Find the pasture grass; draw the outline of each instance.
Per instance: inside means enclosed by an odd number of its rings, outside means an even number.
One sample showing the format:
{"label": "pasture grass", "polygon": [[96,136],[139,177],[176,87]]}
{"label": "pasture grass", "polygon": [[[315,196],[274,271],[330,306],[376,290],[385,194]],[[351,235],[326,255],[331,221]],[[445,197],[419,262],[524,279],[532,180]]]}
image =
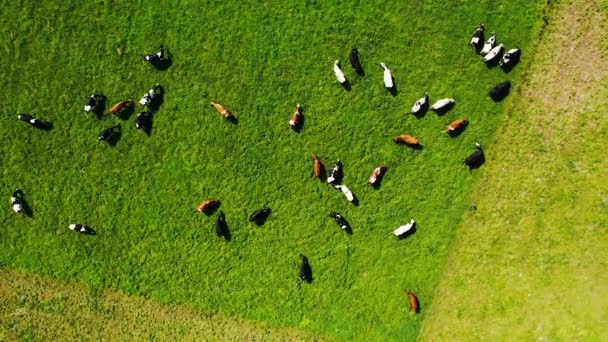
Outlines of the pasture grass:
{"label": "pasture grass", "polygon": [[[3,39],[1,104],[0,188],[7,196],[19,186],[33,210],[33,218],[14,215],[8,205],[0,210],[0,265],[82,282],[96,289],[108,288],[170,304],[188,303],[201,312],[265,322],[345,339],[414,339],[425,317],[462,216],[470,204],[467,198],[480,172],[470,172],[461,164],[477,140],[489,148],[507,101],[494,105],[485,94],[492,86],[507,79],[518,80],[519,69],[508,75],[497,68],[488,69],[467,47],[470,35],[481,21],[507,45],[526,49],[544,7],[541,1],[498,3],[491,1],[441,2],[437,1],[390,3],[382,2],[294,1],[150,2],[152,1],[90,1],[3,2],[0,30]],[[130,97],[137,100],[157,82],[166,87],[164,102],[154,117],[154,127],[150,138],[133,128],[134,118],[86,117],[81,109],[86,99],[98,88],[108,96],[109,105]],[[316,152],[329,169],[337,158],[344,162],[345,180],[361,203],[355,208],[340,193],[311,177],[311,154]],[[213,231],[214,218],[193,211],[197,204],[206,198],[220,198],[232,234],[231,242],[217,238]],[[456,108],[441,117],[431,113],[420,119],[406,113],[426,89],[433,99],[455,97]],[[155,52],[161,42],[170,50],[174,62],[166,72],[142,63],[142,54]],[[55,122],[51,132],[37,131],[14,118],[21,111]],[[123,135],[114,147],[96,141],[97,133],[117,122],[123,123]],[[467,116],[471,124],[460,137],[451,139],[441,132],[450,121]],[[308,256],[314,272],[312,285],[297,280],[299,252]],[[304,107],[305,124],[300,134],[289,130],[287,123],[297,101]],[[331,70],[334,59],[340,59],[353,88],[349,93],[337,84]],[[350,47],[358,46],[367,76],[357,77],[347,64]],[[404,240],[396,240],[390,232],[413,217],[418,221],[418,232]],[[393,144],[392,137],[402,132],[418,136],[424,147],[420,151]],[[379,190],[366,185],[370,171],[382,162],[390,167]],[[393,97],[383,89],[381,61],[392,69],[399,92]],[[353,236],[346,235],[325,215],[328,210],[341,212],[353,226]],[[238,119],[237,125],[225,122],[208,104],[212,99],[226,105]],[[266,205],[274,212],[263,227],[248,223],[248,215]],[[404,288],[412,289],[420,298],[422,314],[409,314]],[[69,223],[85,223],[97,229],[97,236],[81,236],[66,229]]]}
{"label": "pasture grass", "polygon": [[608,339],[608,234],[608,161],[608,122],[606,118],[608,87],[608,74],[604,67],[608,61],[608,39],[604,36],[608,26],[608,6],[595,1],[560,1],[549,15],[548,24],[532,58],[531,68],[522,77],[524,82],[517,91],[498,132],[496,142],[488,152],[488,165],[483,171],[473,198],[479,210],[465,215],[445,272],[422,329],[421,340],[478,340],[603,341]]}

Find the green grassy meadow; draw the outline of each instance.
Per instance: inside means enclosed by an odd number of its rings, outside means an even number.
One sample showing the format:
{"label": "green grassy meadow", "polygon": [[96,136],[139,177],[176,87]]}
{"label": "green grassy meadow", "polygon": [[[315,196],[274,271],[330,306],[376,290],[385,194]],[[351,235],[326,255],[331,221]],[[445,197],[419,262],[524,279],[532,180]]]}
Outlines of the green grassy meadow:
{"label": "green grassy meadow", "polygon": [[[497,4],[493,1],[388,3],[375,1],[346,4],[336,1],[230,1],[216,2],[75,1],[3,2],[1,8],[2,64],[0,75],[7,85],[0,94],[1,111],[0,122],[0,188],[7,198],[16,187],[22,188],[35,216],[31,218],[15,215],[7,204],[0,211],[0,266],[82,282],[94,288],[116,290],[170,304],[185,303],[206,314],[221,314],[341,339],[410,340],[416,337],[446,264],[449,251],[481,170],[470,173],[461,163],[479,141],[489,150],[509,100],[496,105],[484,95],[495,83],[519,78],[519,65],[509,76],[497,68],[489,69],[468,49],[469,36],[481,21],[509,47],[527,47],[542,15],[542,1]],[[135,114],[127,120],[83,114],[84,101],[98,88],[108,96],[108,105],[131,97],[137,100],[157,82],[166,90],[150,138],[134,128]],[[311,177],[311,155],[316,152],[329,170],[337,158],[344,162],[345,181],[361,202],[355,208],[340,193]],[[426,89],[432,100],[453,96],[458,104],[442,117],[430,112],[421,120],[406,113]],[[216,237],[213,228],[215,217],[193,211],[206,198],[220,198],[233,237],[229,242]],[[167,71],[158,71],[141,61],[144,54],[154,52],[161,43],[169,49],[174,61]],[[114,147],[96,141],[97,133],[119,121],[123,126],[122,137]],[[38,131],[14,118],[23,111],[54,123],[52,131]],[[300,252],[309,256],[315,281],[303,285],[297,278]],[[424,147],[421,151],[393,144],[392,137],[405,132],[419,137]],[[381,62],[389,64],[399,91],[394,98],[383,89]],[[397,240],[390,232],[413,217],[418,223],[418,232],[404,240]],[[348,93],[336,81],[331,69],[334,59],[340,59],[353,88]],[[383,162],[390,167],[379,190],[366,185],[371,170]],[[305,125],[299,134],[290,130],[287,123],[298,101],[304,108]],[[467,117],[471,125],[456,139],[442,133],[449,121]],[[351,46],[358,46],[366,76],[355,76],[347,61]],[[353,226],[353,236],[345,235],[325,213],[329,210],[341,212]],[[248,222],[248,215],[266,205],[274,212],[262,228]],[[238,119],[238,125],[227,122],[208,105],[212,99],[226,105]],[[409,315],[404,288],[412,289],[420,299],[422,314]],[[70,223],[85,223],[97,229],[97,236],[81,236],[66,229]]]}

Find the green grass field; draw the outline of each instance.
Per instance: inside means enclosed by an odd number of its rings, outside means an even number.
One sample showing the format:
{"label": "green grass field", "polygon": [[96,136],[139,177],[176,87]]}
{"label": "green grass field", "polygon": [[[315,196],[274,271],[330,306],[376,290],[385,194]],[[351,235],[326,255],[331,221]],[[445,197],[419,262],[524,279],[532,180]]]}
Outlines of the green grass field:
{"label": "green grass field", "polygon": [[[484,96],[490,87],[506,78],[517,80],[521,69],[507,76],[499,69],[488,69],[466,46],[473,30],[481,21],[507,45],[526,49],[542,15],[542,1],[498,4],[492,1],[403,3],[396,5],[372,2],[345,5],[338,2],[236,2],[163,4],[107,1],[96,3],[42,1],[38,3],[3,3],[0,33],[3,38],[2,77],[8,85],[0,95],[3,106],[0,127],[1,190],[7,195],[20,186],[35,213],[32,218],[15,216],[7,204],[0,212],[0,265],[77,281],[99,289],[108,288],[170,304],[185,303],[206,314],[222,314],[342,339],[414,339],[437,287],[463,214],[470,205],[471,190],[482,170],[471,173],[461,164],[477,140],[490,150],[509,99],[498,106]],[[131,97],[137,100],[156,82],[166,87],[165,101],[154,117],[154,128],[150,138],[135,129],[133,119],[86,117],[81,109],[87,97],[100,88],[112,103]],[[311,177],[311,153],[317,153],[328,168],[339,158],[345,165],[345,182],[358,196],[361,206],[353,207],[341,194]],[[422,120],[407,114],[412,104],[427,89],[433,99],[455,97],[456,108],[441,117],[429,112]],[[213,233],[214,218],[193,211],[197,204],[207,198],[220,198],[233,238],[227,243]],[[158,71],[141,61],[143,54],[152,52],[163,42],[173,56],[173,65],[166,71]],[[21,111],[55,122],[51,132],[37,131],[14,118]],[[97,133],[118,121],[124,125],[122,137],[114,147],[96,141]],[[312,284],[301,284],[297,278],[299,252],[309,256],[315,279]],[[451,139],[441,132],[450,121],[467,116],[471,124],[462,136]],[[351,46],[358,46],[367,76],[358,78],[348,67],[347,58]],[[370,171],[382,162],[390,167],[380,189],[374,190],[365,184]],[[421,151],[394,145],[391,138],[401,132],[419,136],[424,147]],[[305,126],[299,135],[286,125],[297,101],[304,106]],[[417,233],[399,242],[390,232],[412,217],[419,222]],[[380,62],[390,65],[399,91],[395,98],[384,91]],[[337,84],[331,70],[334,59],[340,59],[353,88],[348,93]],[[266,205],[274,209],[271,218],[261,228],[247,222],[249,213]],[[343,213],[353,227],[353,236],[345,235],[325,214],[329,209]],[[207,105],[211,99],[227,105],[239,120],[236,126],[225,121]],[[423,309],[419,316],[408,314],[404,288],[417,292]],[[98,236],[81,236],[66,229],[69,223],[87,223],[97,230]]]}

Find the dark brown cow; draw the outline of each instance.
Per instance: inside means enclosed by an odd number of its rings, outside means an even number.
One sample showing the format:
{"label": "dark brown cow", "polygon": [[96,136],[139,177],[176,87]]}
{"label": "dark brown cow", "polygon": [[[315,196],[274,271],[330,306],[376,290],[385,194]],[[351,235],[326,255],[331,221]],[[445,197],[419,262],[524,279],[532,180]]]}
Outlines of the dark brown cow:
{"label": "dark brown cow", "polygon": [[468,124],[468,120],[466,119],[461,119],[453,121],[449,124],[445,132],[451,136],[457,135],[463,131],[466,127]]}
{"label": "dark brown cow", "polygon": [[375,168],[371,174],[368,183],[372,185],[373,186],[378,186],[384,173],[387,169],[387,166],[383,164]]}
{"label": "dark brown cow", "polygon": [[419,139],[411,135],[407,134],[401,134],[393,139],[394,142],[400,144],[404,144],[406,145],[415,147],[420,146],[420,142]]}
{"label": "dark brown cow", "polygon": [[302,116],[302,108],[299,103],[298,103],[296,107],[296,110],[292,116],[289,122],[290,127],[293,129],[297,129],[300,124],[301,124]]}
{"label": "dark brown cow", "polygon": [[197,210],[199,212],[203,212],[206,214],[208,214],[212,212],[220,206],[221,202],[218,200],[209,199],[202,202],[198,205]]}
{"label": "dark brown cow", "polygon": [[229,111],[223,106],[211,100],[210,105],[214,107],[218,113],[220,113],[223,117],[227,119],[231,119],[234,118],[233,114]]}
{"label": "dark brown cow", "polygon": [[408,295],[409,299],[410,309],[412,312],[418,313],[419,311],[419,303],[417,298],[415,294],[408,289],[405,290]]}
{"label": "dark brown cow", "polygon": [[119,102],[112,106],[110,110],[111,114],[115,115],[121,113],[128,108],[133,107],[134,103],[132,99],[127,100]]}
{"label": "dark brown cow", "polygon": [[323,171],[324,167],[320,160],[316,154],[314,154],[312,155],[313,161],[313,172],[314,176],[320,179],[324,178],[323,177]]}

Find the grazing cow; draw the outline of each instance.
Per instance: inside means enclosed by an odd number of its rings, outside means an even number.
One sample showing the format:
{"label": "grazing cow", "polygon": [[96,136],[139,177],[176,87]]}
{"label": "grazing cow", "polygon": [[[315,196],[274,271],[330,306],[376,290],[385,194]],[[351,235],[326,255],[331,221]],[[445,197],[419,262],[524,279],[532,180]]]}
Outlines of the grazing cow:
{"label": "grazing cow", "polygon": [[413,219],[411,219],[410,222],[397,228],[393,232],[395,236],[400,237],[407,233],[408,232],[413,228],[415,228],[416,224],[416,221]]}
{"label": "grazing cow", "polygon": [[223,237],[227,239],[229,233],[227,224],[225,220],[225,216],[223,212],[221,210],[216,221],[215,226],[215,231],[218,237]]}
{"label": "grazing cow", "polygon": [[478,52],[482,49],[482,45],[484,38],[484,25],[483,23],[479,25],[479,26],[474,32],[471,39],[470,44],[471,48],[476,52]]}
{"label": "grazing cow", "polygon": [[250,216],[249,221],[252,222],[261,223],[266,220],[266,218],[271,214],[271,210],[269,207],[257,210]]}
{"label": "grazing cow", "polygon": [[140,129],[147,133],[151,130],[151,121],[152,113],[148,112],[141,112],[137,114],[135,125],[137,129]]}
{"label": "grazing cow", "polygon": [[161,85],[157,84],[145,94],[143,96],[140,100],[139,103],[143,106],[149,106],[159,99],[160,96],[162,96],[163,89]]}
{"label": "grazing cow", "polygon": [[144,61],[148,62],[153,65],[157,66],[161,66],[162,65],[166,62],[165,53],[163,45],[161,45],[158,52],[154,54],[144,56]]}
{"label": "grazing cow", "polygon": [[341,71],[339,60],[336,60],[334,63],[333,70],[336,77],[336,78],[340,84],[345,85],[347,81],[347,80],[342,70]]}
{"label": "grazing cow", "polygon": [[330,217],[334,218],[335,222],[339,225],[342,230],[347,231],[351,228],[350,227],[347,221],[339,213],[331,212],[331,211],[327,213],[329,217]]}
{"label": "grazing cow", "polygon": [[496,36],[494,32],[491,32],[491,35],[488,39],[484,45],[482,50],[480,52],[481,55],[485,55],[489,53],[494,47],[496,42]]}
{"label": "grazing cow", "polygon": [[405,291],[408,295],[409,299],[410,311],[417,313],[419,312],[419,303],[417,298],[415,294],[408,289],[405,290]]}
{"label": "grazing cow", "polygon": [[222,105],[211,100],[210,105],[214,107],[216,111],[222,115],[225,119],[232,119],[234,118],[233,114],[229,111]]}
{"label": "grazing cow", "polygon": [[24,211],[25,202],[23,198],[23,193],[21,189],[16,189],[13,193],[11,197],[11,201],[13,210],[17,213],[20,213]]}
{"label": "grazing cow", "polygon": [[78,232],[89,235],[94,235],[97,233],[91,227],[81,224],[70,224],[69,227],[69,229],[73,231]]}
{"label": "grazing cow", "polygon": [[120,115],[121,113],[129,108],[131,108],[135,105],[132,99],[127,99],[129,100],[119,102],[112,106],[110,110],[111,114],[116,115]]}
{"label": "grazing cow", "polygon": [[403,144],[414,147],[419,147],[420,143],[419,139],[411,135],[407,134],[401,134],[392,139],[394,140],[393,141],[398,144]]}
{"label": "grazing cow", "polygon": [[299,273],[299,278],[303,281],[310,283],[312,280],[312,270],[310,265],[306,256],[302,254],[300,254],[301,263]]}
{"label": "grazing cow", "polygon": [[513,48],[515,49],[511,49],[505,53],[499,63],[500,66],[504,68],[509,68],[513,66],[519,61],[521,53],[521,50],[518,48]]}
{"label": "grazing cow", "polygon": [[354,195],[351,191],[347,186],[343,185],[334,184],[333,187],[336,189],[341,191],[345,196],[349,202],[353,202],[354,200]]}
{"label": "grazing cow", "polygon": [[499,57],[504,47],[505,46],[501,43],[492,49],[489,53],[484,56],[483,60],[486,62],[492,62],[498,57]]}
{"label": "grazing cow", "polygon": [[101,141],[107,141],[111,139],[114,135],[120,131],[121,127],[120,123],[103,130],[98,136],[98,140]]}
{"label": "grazing cow", "polygon": [[441,113],[442,113],[448,110],[455,104],[455,100],[452,98],[446,98],[436,101],[431,107],[431,109],[436,112]]}
{"label": "grazing cow", "polygon": [[16,117],[20,120],[28,123],[34,127],[40,129],[45,130],[50,128],[51,127],[51,123],[40,120],[28,114],[20,114]]}
{"label": "grazing cow", "polygon": [[296,110],[292,116],[289,122],[290,127],[293,129],[297,129],[297,127],[301,124],[302,118],[302,108],[300,104],[298,103],[296,107]]}
{"label": "grazing cow", "polygon": [[313,172],[314,176],[320,179],[322,179],[323,175],[323,171],[324,167],[322,163],[316,154],[314,154],[312,155],[313,161]]}
{"label": "grazing cow", "polygon": [[506,97],[509,94],[511,85],[510,81],[505,81],[505,82],[498,84],[491,89],[488,94],[491,98],[492,100],[496,102],[500,101]]}
{"label": "grazing cow", "polygon": [[466,119],[460,119],[452,122],[447,126],[446,133],[451,136],[455,136],[459,134],[466,128],[468,124],[468,120]]}
{"label": "grazing cow", "polygon": [[383,77],[385,86],[387,89],[391,89],[395,86],[394,85],[392,74],[390,70],[386,65],[385,63],[380,63],[382,67],[384,70],[384,75]]}
{"label": "grazing cow", "polygon": [[330,172],[329,176],[326,181],[330,184],[339,184],[341,181],[343,177],[342,162],[339,160],[337,160]]}
{"label": "grazing cow", "polygon": [[476,168],[482,165],[485,160],[485,156],[482,148],[480,144],[479,143],[475,143],[477,150],[463,160],[464,164],[466,164],[469,168],[470,169]]}
{"label": "grazing cow", "polygon": [[351,65],[354,71],[358,73],[359,75],[363,75],[363,69],[360,63],[360,61],[357,48],[353,47],[350,53],[349,57]]}
{"label": "grazing cow", "polygon": [[428,110],[429,101],[429,97],[428,92],[425,92],[423,96],[418,100],[416,101],[411,110],[411,113],[416,115],[417,114],[421,113],[424,111]]}
{"label": "grazing cow", "polygon": [[368,183],[372,185],[373,186],[378,186],[383,176],[385,171],[387,170],[387,166],[385,165],[380,165],[373,170],[369,178]]}
{"label": "grazing cow", "polygon": [[222,203],[218,200],[210,199],[202,202],[198,205],[196,210],[199,212],[204,212],[205,214],[209,214],[216,210],[221,204]]}
{"label": "grazing cow", "polygon": [[102,106],[106,99],[105,95],[104,95],[100,92],[96,92],[96,93],[90,96],[84,107],[85,112],[90,112],[94,111],[96,112],[101,110]]}

